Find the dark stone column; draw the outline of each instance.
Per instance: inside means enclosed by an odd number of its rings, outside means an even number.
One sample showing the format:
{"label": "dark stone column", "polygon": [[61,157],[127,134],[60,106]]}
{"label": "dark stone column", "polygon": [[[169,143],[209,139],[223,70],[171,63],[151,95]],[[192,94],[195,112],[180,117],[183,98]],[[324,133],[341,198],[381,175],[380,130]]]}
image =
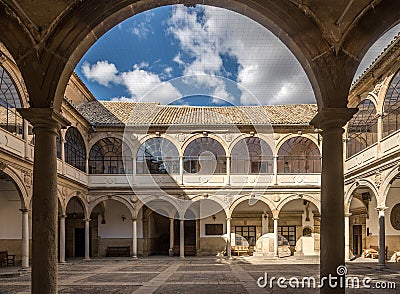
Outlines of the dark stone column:
{"label": "dark stone column", "polygon": [[379,207],[377,208],[379,220],[379,259],[378,266],[381,270],[382,269],[386,268],[386,262],[385,247],[386,249],[385,240],[385,211],[388,207]]}
{"label": "dark stone column", "polygon": [[[345,242],[344,238],[345,234],[344,225],[344,178],[343,155],[343,143],[342,136],[344,131],[343,127],[356,111],[356,109],[340,108],[321,109],[310,124],[322,129],[322,167],[321,190],[321,235],[320,274],[321,278],[330,276],[339,278],[344,276],[337,273],[337,267],[345,265]],[[320,293],[345,293],[345,288],[333,287],[324,282],[324,287],[320,289]]]}
{"label": "dark stone column", "polygon": [[69,123],[59,114],[48,108],[28,108],[19,110],[22,116],[29,121],[34,126],[33,131],[35,135],[33,182],[32,223],[32,293],[37,294],[42,294],[57,293],[57,272],[58,268],[57,253],[57,237],[58,209],[57,186],[57,168],[56,145],[56,138],[60,127]]}

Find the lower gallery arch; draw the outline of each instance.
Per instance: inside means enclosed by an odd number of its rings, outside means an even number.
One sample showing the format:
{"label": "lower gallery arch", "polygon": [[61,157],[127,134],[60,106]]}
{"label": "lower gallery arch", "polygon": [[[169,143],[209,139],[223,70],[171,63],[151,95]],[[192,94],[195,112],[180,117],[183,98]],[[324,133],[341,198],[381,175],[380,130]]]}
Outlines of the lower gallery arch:
{"label": "lower gallery arch", "polygon": [[215,200],[205,198],[194,201],[197,198],[194,198],[192,203],[188,207],[185,212],[184,237],[185,255],[210,256],[221,256],[226,253],[227,241],[227,215],[223,206]]}
{"label": "lower gallery arch", "polygon": [[290,254],[304,256],[315,256],[320,254],[320,218],[319,203],[311,196],[303,197],[296,196],[296,198],[288,196],[288,199],[283,201],[283,205],[279,205],[278,234],[282,236],[287,240],[290,247]]}
{"label": "lower gallery arch", "polygon": [[262,200],[250,196],[239,198],[231,207],[231,245],[232,255],[274,255],[273,238],[273,215],[270,206]]}
{"label": "lower gallery arch", "polygon": [[[394,262],[396,256],[400,256],[400,199],[399,195],[400,189],[400,173],[394,179],[391,184],[387,194],[385,196],[385,207],[387,207],[384,214],[385,222],[385,245],[387,248],[387,258]],[[375,213],[377,215],[376,210]],[[375,233],[374,231],[371,233]]]}
{"label": "lower gallery arch", "polygon": [[378,246],[379,236],[379,228],[377,208],[377,199],[375,194],[368,186],[359,186],[351,193],[349,201],[349,213],[347,214],[348,222],[348,226],[345,231],[348,231],[348,244],[349,257],[361,257],[363,254],[363,250],[372,246]]}
{"label": "lower gallery arch", "polygon": [[67,258],[76,257],[85,257],[85,218],[86,218],[84,206],[81,199],[77,196],[73,196],[68,202],[66,209],[65,230],[65,255]]}
{"label": "lower gallery arch", "polygon": [[[138,222],[142,219],[142,234],[138,233],[138,246],[139,254],[146,255],[172,255],[174,251],[174,244],[179,245],[179,239],[175,242],[175,236],[180,236],[175,233],[176,228],[179,230],[179,223],[176,223],[176,219],[179,222],[178,212],[174,204],[166,200],[158,199],[154,199],[146,202],[138,211]],[[179,247],[177,251],[179,255]]]}
{"label": "lower gallery arch", "polygon": [[[30,218],[29,210],[26,210],[23,198],[19,186],[13,178],[4,171],[0,171],[0,251],[8,251],[8,254],[15,255],[15,262],[19,262],[22,260],[23,240],[23,230],[22,226],[24,225],[23,221],[24,213],[27,213],[26,217]],[[29,226],[28,231],[31,232],[30,224]]]}
{"label": "lower gallery arch", "polygon": [[131,207],[127,207],[124,201],[114,197],[103,197],[101,201],[97,201],[95,202],[90,214],[90,250],[92,256],[107,257],[128,257],[133,255],[133,241],[133,221],[136,221],[137,235],[142,236],[142,221],[140,217],[135,220]]}

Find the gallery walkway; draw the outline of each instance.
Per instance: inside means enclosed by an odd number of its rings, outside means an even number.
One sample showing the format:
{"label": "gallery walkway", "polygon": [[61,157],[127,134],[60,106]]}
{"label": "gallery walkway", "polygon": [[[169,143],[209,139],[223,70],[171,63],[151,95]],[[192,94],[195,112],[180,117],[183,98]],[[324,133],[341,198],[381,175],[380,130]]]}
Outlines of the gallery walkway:
{"label": "gallery walkway", "polygon": [[[318,290],[304,289],[279,289],[275,282],[273,289],[268,288],[263,289],[258,287],[256,281],[267,272],[269,277],[303,277],[307,276],[317,277],[319,272],[318,258],[301,258],[271,259],[251,257],[235,257],[231,259],[224,258],[196,257],[183,259],[164,257],[146,257],[148,258],[128,259],[95,258],[89,261],[77,260],[70,260],[65,264],[59,266],[59,293],[178,293],[319,293]],[[372,278],[371,286],[377,281],[388,281],[397,283],[396,288],[391,290],[363,289],[347,289],[345,293],[400,293],[400,263],[389,263],[386,270],[377,270],[376,261],[360,260],[348,263],[348,276],[364,278],[366,275]],[[1,268],[0,273],[0,293],[30,293],[30,272],[18,272],[18,268]],[[6,271],[13,274],[5,275]]]}

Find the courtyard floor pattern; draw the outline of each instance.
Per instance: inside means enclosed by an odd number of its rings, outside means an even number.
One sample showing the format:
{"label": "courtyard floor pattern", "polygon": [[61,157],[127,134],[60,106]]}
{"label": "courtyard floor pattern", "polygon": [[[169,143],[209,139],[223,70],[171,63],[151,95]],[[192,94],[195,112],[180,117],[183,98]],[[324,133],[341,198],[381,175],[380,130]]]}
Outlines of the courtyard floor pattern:
{"label": "courtyard floor pattern", "polygon": [[[174,294],[185,293],[286,293],[319,293],[319,289],[294,289],[286,282],[287,288],[280,288],[276,283],[271,287],[259,288],[256,281],[267,273],[269,279],[273,277],[284,277],[288,280],[292,277],[297,277],[300,281],[304,277],[313,277],[318,280],[318,258],[293,258],[278,259],[255,257],[214,258],[210,257],[190,257],[183,259],[157,256],[133,259],[125,258],[94,258],[89,261],[73,259],[64,264],[59,264],[59,293],[117,293],[121,294],[142,293],[155,293],[159,294],[168,293]],[[400,263],[388,263],[388,267],[383,270],[378,270],[376,263],[360,259],[347,264],[348,276],[357,277],[361,280],[365,277],[370,277],[372,280],[370,284],[373,288],[347,289],[345,293],[400,293]],[[16,266],[15,268],[0,268],[0,294],[17,293],[30,293],[30,271],[20,271]],[[375,286],[377,281],[395,283],[396,289],[376,289]]]}

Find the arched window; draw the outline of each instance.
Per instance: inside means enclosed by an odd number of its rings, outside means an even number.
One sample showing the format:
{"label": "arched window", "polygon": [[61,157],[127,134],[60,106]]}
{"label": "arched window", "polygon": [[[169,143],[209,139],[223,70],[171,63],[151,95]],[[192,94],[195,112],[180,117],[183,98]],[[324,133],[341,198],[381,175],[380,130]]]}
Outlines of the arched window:
{"label": "arched window", "polygon": [[400,112],[400,71],[398,71],[392,80],[385,97],[384,104],[383,128],[383,136],[386,136],[394,132],[399,129],[400,125],[400,120],[399,116]]}
{"label": "arched window", "polygon": [[187,173],[198,173],[211,175],[214,174],[221,174],[226,173],[226,156],[225,151],[222,145],[216,140],[212,138],[208,137],[202,137],[196,139],[189,143],[184,153],[184,171]]}
{"label": "arched window", "polygon": [[86,150],[83,138],[77,129],[73,127],[69,127],[66,133],[65,139],[66,141],[64,146],[65,154],[65,161],[80,170],[85,172],[85,166]]}
{"label": "arched window", "polygon": [[138,174],[179,174],[179,156],[178,151],[174,144],[166,138],[152,138],[144,142],[140,147],[138,151],[136,160],[137,164],[136,168]]}
{"label": "arched window", "polygon": [[130,154],[130,150],[126,144],[120,139],[111,137],[99,140],[91,149],[89,155],[89,174],[119,174],[132,173],[132,157]]}
{"label": "arched window", "polygon": [[377,141],[377,126],[376,109],[374,104],[371,100],[367,99],[359,103],[358,107],[359,109],[358,111],[349,122],[348,126],[347,135],[347,158],[361,151],[369,146],[373,144]]}
{"label": "arched window", "polygon": [[236,143],[232,150],[231,157],[231,174],[257,174],[261,173],[266,174],[273,174],[273,156],[272,151],[269,145],[263,140],[257,137],[250,137],[242,139]]}
{"label": "arched window", "polygon": [[278,152],[278,173],[321,173],[321,156],[318,148],[314,142],[307,138],[299,136],[297,136],[289,139],[283,143]]}
{"label": "arched window", "polygon": [[23,131],[23,120],[21,116],[17,113],[16,109],[21,107],[21,102],[20,97],[14,84],[11,78],[4,68],[0,66],[0,127],[10,132],[22,137]]}

